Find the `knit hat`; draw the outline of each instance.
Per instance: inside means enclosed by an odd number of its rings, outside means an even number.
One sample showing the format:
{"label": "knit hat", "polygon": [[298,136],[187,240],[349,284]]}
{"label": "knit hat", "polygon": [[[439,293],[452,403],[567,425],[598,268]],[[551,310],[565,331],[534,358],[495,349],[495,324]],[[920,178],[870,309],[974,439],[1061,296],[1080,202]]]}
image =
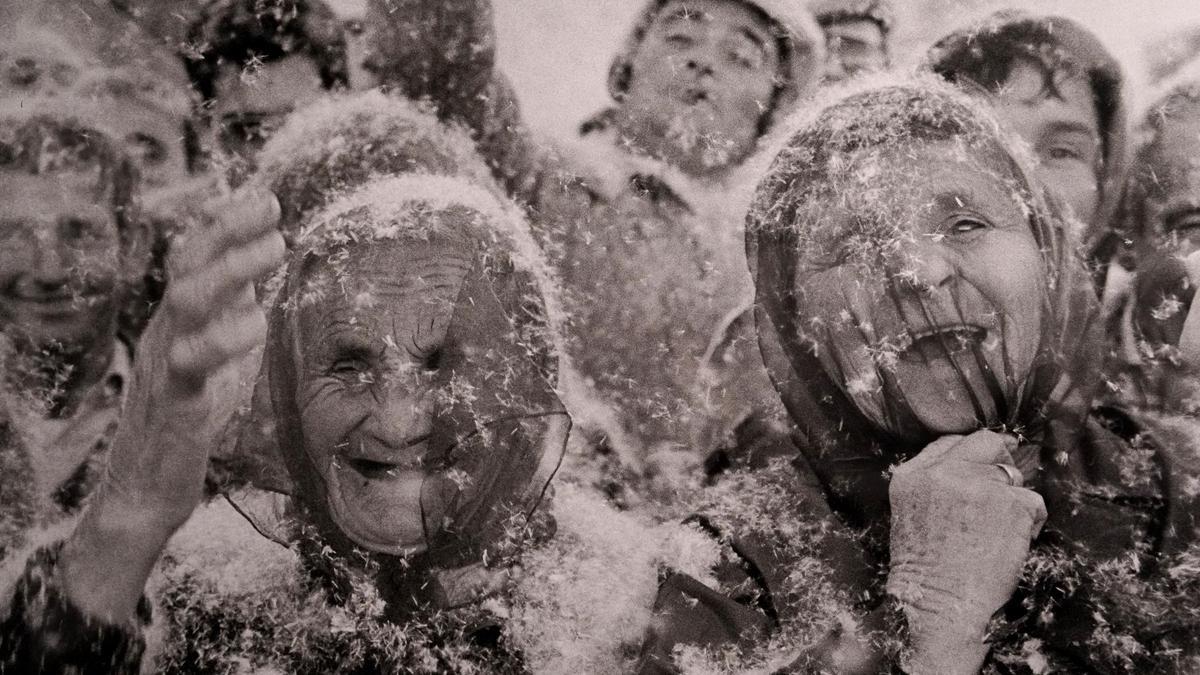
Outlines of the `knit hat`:
{"label": "knit hat", "polygon": [[[788,49],[781,62],[784,78],[775,103],[775,109],[767,113],[772,115],[779,110],[785,110],[788,104],[810,93],[818,82],[824,57],[824,38],[821,30],[801,0],[726,0],[732,2],[740,2],[759,9],[782,28]],[[633,58],[651,25],[668,0],[650,0],[639,17],[624,45],[615,58],[609,70],[608,84],[609,94],[618,101],[627,88]]]}
{"label": "knit hat", "polygon": [[258,169],[252,180],[254,184],[273,191],[282,206],[282,227],[287,235],[298,232],[306,215],[326,205],[343,192],[360,186],[373,176],[415,172],[466,177],[477,185],[492,186],[491,175],[464,130],[438,121],[432,111],[407,99],[373,90],[359,94],[327,98],[293,113],[264,146],[258,156]]}

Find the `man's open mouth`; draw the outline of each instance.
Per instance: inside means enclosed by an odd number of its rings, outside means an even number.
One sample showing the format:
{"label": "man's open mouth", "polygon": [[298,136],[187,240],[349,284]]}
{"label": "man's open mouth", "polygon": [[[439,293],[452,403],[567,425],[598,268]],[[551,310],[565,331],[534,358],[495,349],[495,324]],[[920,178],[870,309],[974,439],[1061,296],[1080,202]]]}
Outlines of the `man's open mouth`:
{"label": "man's open mouth", "polygon": [[923,362],[970,351],[983,343],[987,336],[987,330],[977,325],[960,323],[926,328],[918,330],[910,330],[908,334],[901,337],[899,354],[901,359],[916,362]]}

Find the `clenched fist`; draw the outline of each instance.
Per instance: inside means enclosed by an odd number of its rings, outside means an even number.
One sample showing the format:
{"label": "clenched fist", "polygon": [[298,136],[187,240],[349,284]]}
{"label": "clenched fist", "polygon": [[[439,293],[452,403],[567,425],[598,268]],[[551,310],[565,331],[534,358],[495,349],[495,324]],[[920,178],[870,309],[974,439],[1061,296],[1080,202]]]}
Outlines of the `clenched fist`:
{"label": "clenched fist", "polygon": [[209,201],[191,215],[187,233],[175,242],[168,267],[168,291],[139,344],[132,387],[113,444],[105,477],[86,514],[63,551],[62,567],[67,594],[85,611],[119,620],[132,615],[146,579],[167,540],[188,518],[201,497],[208,457],[235,406],[244,357],[265,341],[266,319],[254,296],[253,283],[281,264],[285,246],[277,228],[281,208],[272,194],[242,193]]}
{"label": "clenched fist", "polygon": [[990,618],[1013,595],[1032,540],[1047,519],[1042,497],[1023,486],[1011,453],[1018,447],[1015,438],[981,430],[969,436],[943,436],[894,471],[889,491],[892,514],[890,543],[891,557],[887,591],[901,602],[909,623],[912,653],[904,668],[910,673],[977,673],[986,655],[985,631]]}

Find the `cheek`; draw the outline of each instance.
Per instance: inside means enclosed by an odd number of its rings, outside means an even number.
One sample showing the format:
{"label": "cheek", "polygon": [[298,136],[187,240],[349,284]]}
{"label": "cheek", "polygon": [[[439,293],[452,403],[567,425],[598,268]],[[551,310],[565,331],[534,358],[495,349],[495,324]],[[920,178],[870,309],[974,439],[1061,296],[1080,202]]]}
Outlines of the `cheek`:
{"label": "cheek", "polygon": [[1039,179],[1070,206],[1079,220],[1086,224],[1094,217],[1099,201],[1099,189],[1096,177],[1092,171],[1081,164],[1071,163],[1060,167],[1043,165],[1038,171]]}
{"label": "cheek", "polygon": [[367,407],[358,397],[343,391],[331,391],[324,393],[319,391],[301,410],[301,428],[305,444],[305,450],[321,471],[326,470],[331,459],[337,448],[347,442],[348,436],[367,412]]}
{"label": "cheek", "polygon": [[1041,257],[1032,240],[1025,236],[1006,236],[996,240],[968,263],[978,272],[971,281],[1005,317],[1005,349],[1021,371],[1026,369],[1033,359],[1040,341],[1044,302],[1046,290]]}
{"label": "cheek", "polygon": [[113,241],[110,246],[93,250],[75,251],[70,261],[72,269],[82,278],[92,283],[106,285],[114,284],[123,271],[128,271],[130,277],[139,276],[135,270],[123,270],[121,258],[117,242]]}

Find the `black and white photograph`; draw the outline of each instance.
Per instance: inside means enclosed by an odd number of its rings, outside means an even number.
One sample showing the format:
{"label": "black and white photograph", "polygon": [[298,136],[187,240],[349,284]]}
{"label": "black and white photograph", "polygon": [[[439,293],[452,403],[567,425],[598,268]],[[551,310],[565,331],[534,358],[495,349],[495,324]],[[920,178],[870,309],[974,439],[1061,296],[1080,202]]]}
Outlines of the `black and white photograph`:
{"label": "black and white photograph", "polygon": [[1190,312],[1200,279],[1200,1],[1160,0],[0,0],[0,675],[1200,675],[1200,309]]}

